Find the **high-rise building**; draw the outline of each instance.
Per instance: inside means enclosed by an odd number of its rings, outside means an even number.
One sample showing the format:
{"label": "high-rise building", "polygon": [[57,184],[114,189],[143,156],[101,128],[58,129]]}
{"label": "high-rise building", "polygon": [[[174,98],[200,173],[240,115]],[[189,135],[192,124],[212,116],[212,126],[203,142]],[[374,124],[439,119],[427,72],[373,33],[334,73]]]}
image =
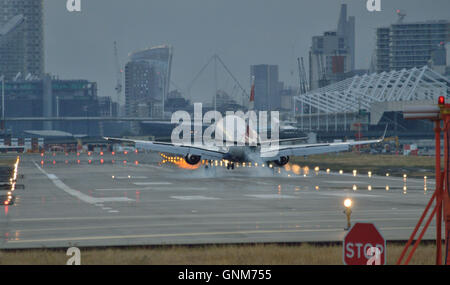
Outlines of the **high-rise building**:
{"label": "high-rise building", "polygon": [[432,56],[433,52],[441,46],[450,41],[450,21],[446,20],[441,20],[437,21],[433,21],[406,23],[400,22],[393,24],[388,27],[381,27],[377,29],[376,68],[376,72],[384,72],[396,70],[409,69],[416,67],[422,67],[427,65]]}
{"label": "high-rise building", "polygon": [[355,68],[355,16],[347,17],[347,4],[342,4],[338,22],[337,29],[333,31],[327,31],[322,36],[313,36],[311,49],[309,55],[309,68],[310,72],[309,76],[310,88],[314,89],[322,87],[332,83],[340,81],[348,77]]}
{"label": "high-rise building", "polygon": [[272,111],[279,110],[281,105],[280,90],[281,90],[280,85],[279,79],[278,66],[274,65],[261,64],[259,65],[251,65],[251,76],[255,78],[255,109],[261,111]]}
{"label": "high-rise building", "polygon": [[131,54],[130,59],[125,68],[125,111],[127,116],[134,116],[138,117],[142,115],[158,118],[163,117],[164,107],[164,102],[167,97],[170,81],[173,50],[171,46],[164,45],[146,49]]}
{"label": "high-rise building", "polygon": [[4,75],[8,80],[15,77],[20,73],[24,79],[29,75],[37,77],[42,77],[44,73],[44,54],[43,7],[43,0],[0,0],[0,27],[6,24],[14,17],[20,15],[24,16],[24,23],[19,27],[8,35],[0,44],[0,75]]}

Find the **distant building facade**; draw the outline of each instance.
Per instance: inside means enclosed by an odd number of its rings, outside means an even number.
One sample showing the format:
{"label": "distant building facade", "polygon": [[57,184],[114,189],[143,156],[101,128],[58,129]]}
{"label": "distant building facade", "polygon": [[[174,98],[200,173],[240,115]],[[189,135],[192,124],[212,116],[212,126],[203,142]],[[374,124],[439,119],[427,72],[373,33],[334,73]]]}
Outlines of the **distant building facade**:
{"label": "distant building facade", "polygon": [[279,74],[277,65],[259,64],[261,65],[252,65],[250,71],[251,77],[255,77],[255,109],[261,111],[272,111],[279,110],[281,106]]}
{"label": "distant building facade", "polygon": [[450,41],[450,21],[446,20],[441,20],[437,21],[433,21],[406,23],[399,22],[388,27],[383,27],[377,28],[376,34],[377,38],[376,43],[376,69],[377,73],[390,71],[423,67],[431,60],[433,52],[441,46]]}
{"label": "distant building facade", "polygon": [[173,51],[172,46],[163,45],[136,52],[130,55],[130,60],[125,67],[125,110],[126,116],[135,117],[148,117],[163,118],[164,104],[167,97],[170,82]]}
{"label": "distant building facade", "polygon": [[[5,81],[5,118],[24,117],[96,117],[100,116],[99,100],[97,96],[97,83],[85,80],[60,80],[45,74],[42,80],[35,80]],[[80,134],[94,136],[100,135],[98,122],[78,121],[61,121],[47,122],[37,121],[33,122],[21,121],[10,121],[6,123],[6,128],[16,134],[21,133],[27,130],[56,130],[68,132],[74,134]]]}
{"label": "distant building facade", "polygon": [[312,44],[309,55],[309,80],[311,89],[315,89],[343,80],[349,76],[347,75],[355,69],[355,17],[347,17],[347,4],[342,4],[337,29],[334,31],[328,31],[320,36],[314,36],[312,39]]}
{"label": "distant building facade", "polygon": [[4,39],[0,45],[0,76],[4,74],[7,79],[11,79],[15,77],[20,73],[21,77],[25,78],[30,75],[37,77],[43,76],[44,72],[44,41],[43,18],[43,0],[0,0],[0,26],[4,25],[15,16],[19,15],[23,15],[25,19],[24,23]]}

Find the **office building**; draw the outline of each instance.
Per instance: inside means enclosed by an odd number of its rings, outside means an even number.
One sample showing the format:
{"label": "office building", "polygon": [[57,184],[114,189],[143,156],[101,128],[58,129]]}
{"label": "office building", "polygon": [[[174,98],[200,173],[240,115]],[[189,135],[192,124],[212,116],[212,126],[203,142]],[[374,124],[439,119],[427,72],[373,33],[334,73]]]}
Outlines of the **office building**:
{"label": "office building", "polygon": [[[5,81],[5,118],[52,117],[99,117],[99,101],[97,95],[97,83],[84,80],[62,80],[46,75],[42,79],[34,80]],[[5,128],[14,134],[20,134],[27,130],[55,130],[68,132],[74,134],[97,136],[99,135],[99,122],[78,121],[8,121]]]}
{"label": "office building", "polygon": [[281,106],[279,74],[277,65],[259,64],[261,65],[252,65],[250,73],[252,78],[253,76],[255,80],[255,99],[254,106],[256,110],[263,111],[274,111],[279,110]]}
{"label": "office building", "polygon": [[31,76],[40,77],[44,74],[44,41],[43,18],[43,0],[0,0],[0,26],[4,26],[15,17],[20,15],[24,17],[24,22],[15,29],[6,35],[0,44],[0,75],[5,75],[6,79],[21,78],[26,78]]}
{"label": "office building", "polygon": [[132,117],[147,116],[157,118],[162,118],[164,111],[164,103],[167,97],[170,82],[171,68],[173,50],[171,46],[164,45],[146,49],[131,54],[130,59],[125,68],[125,111],[126,115]]}

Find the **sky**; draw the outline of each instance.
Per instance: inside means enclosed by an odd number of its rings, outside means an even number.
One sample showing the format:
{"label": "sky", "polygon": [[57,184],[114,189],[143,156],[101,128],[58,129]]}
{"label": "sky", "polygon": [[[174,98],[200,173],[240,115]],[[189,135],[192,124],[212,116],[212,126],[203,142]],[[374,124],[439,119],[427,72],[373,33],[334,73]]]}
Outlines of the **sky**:
{"label": "sky", "polygon": [[[45,71],[62,79],[85,79],[98,82],[98,96],[110,96],[117,100],[115,91],[116,75],[113,42],[117,41],[120,66],[126,65],[129,53],[148,47],[170,43],[174,48],[171,89],[178,89],[184,93],[196,75],[214,54],[218,54],[248,93],[250,82],[250,64],[279,64],[279,78],[288,86],[298,87],[297,57],[304,57],[306,66],[312,36],[321,35],[325,31],[336,29],[341,4],[348,3],[348,16],[356,16],[356,68],[367,69],[374,50],[376,27],[389,25],[397,20],[396,9],[403,9],[407,14],[404,22],[445,19],[450,20],[450,0],[380,0],[382,12],[369,12],[366,8],[366,0],[93,0],[81,0],[82,12],[67,12],[65,0],[44,0]],[[189,99],[198,102],[211,102],[214,92],[214,65],[206,68],[192,87]],[[239,99],[242,94],[232,91],[235,84],[219,65],[217,69],[217,86]]]}

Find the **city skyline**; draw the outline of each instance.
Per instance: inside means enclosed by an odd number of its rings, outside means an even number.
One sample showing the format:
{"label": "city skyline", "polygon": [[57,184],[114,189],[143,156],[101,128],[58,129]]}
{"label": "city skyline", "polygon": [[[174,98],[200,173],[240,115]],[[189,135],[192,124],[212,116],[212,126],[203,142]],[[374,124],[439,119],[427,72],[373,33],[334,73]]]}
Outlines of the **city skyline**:
{"label": "city skyline", "polygon": [[[172,79],[183,90],[211,56],[216,53],[221,56],[248,92],[250,81],[249,66],[256,64],[277,64],[280,69],[280,80],[291,86],[298,86],[296,57],[307,57],[312,36],[331,30],[336,26],[341,3],[348,4],[348,14],[356,16],[356,68],[368,68],[375,46],[375,28],[397,21],[396,8],[404,9],[408,14],[404,22],[449,18],[446,12],[450,9],[450,3],[444,0],[438,5],[423,6],[423,1],[414,0],[383,1],[382,12],[367,12],[365,1],[328,1],[326,5],[309,1],[265,1],[262,6],[259,1],[204,1],[200,0],[184,1],[129,1],[109,0],[92,2],[84,1],[82,12],[68,13],[63,2],[47,1],[44,8],[46,71],[64,78],[86,78],[98,82],[100,96],[112,96],[115,100],[115,73],[113,51],[113,42],[118,41],[120,62],[123,67],[130,53],[144,48],[161,44],[171,44],[175,50]],[[202,78],[194,87],[192,94],[208,94],[201,96],[192,96],[194,100],[210,101],[213,93],[212,77],[209,73],[210,78]]]}

